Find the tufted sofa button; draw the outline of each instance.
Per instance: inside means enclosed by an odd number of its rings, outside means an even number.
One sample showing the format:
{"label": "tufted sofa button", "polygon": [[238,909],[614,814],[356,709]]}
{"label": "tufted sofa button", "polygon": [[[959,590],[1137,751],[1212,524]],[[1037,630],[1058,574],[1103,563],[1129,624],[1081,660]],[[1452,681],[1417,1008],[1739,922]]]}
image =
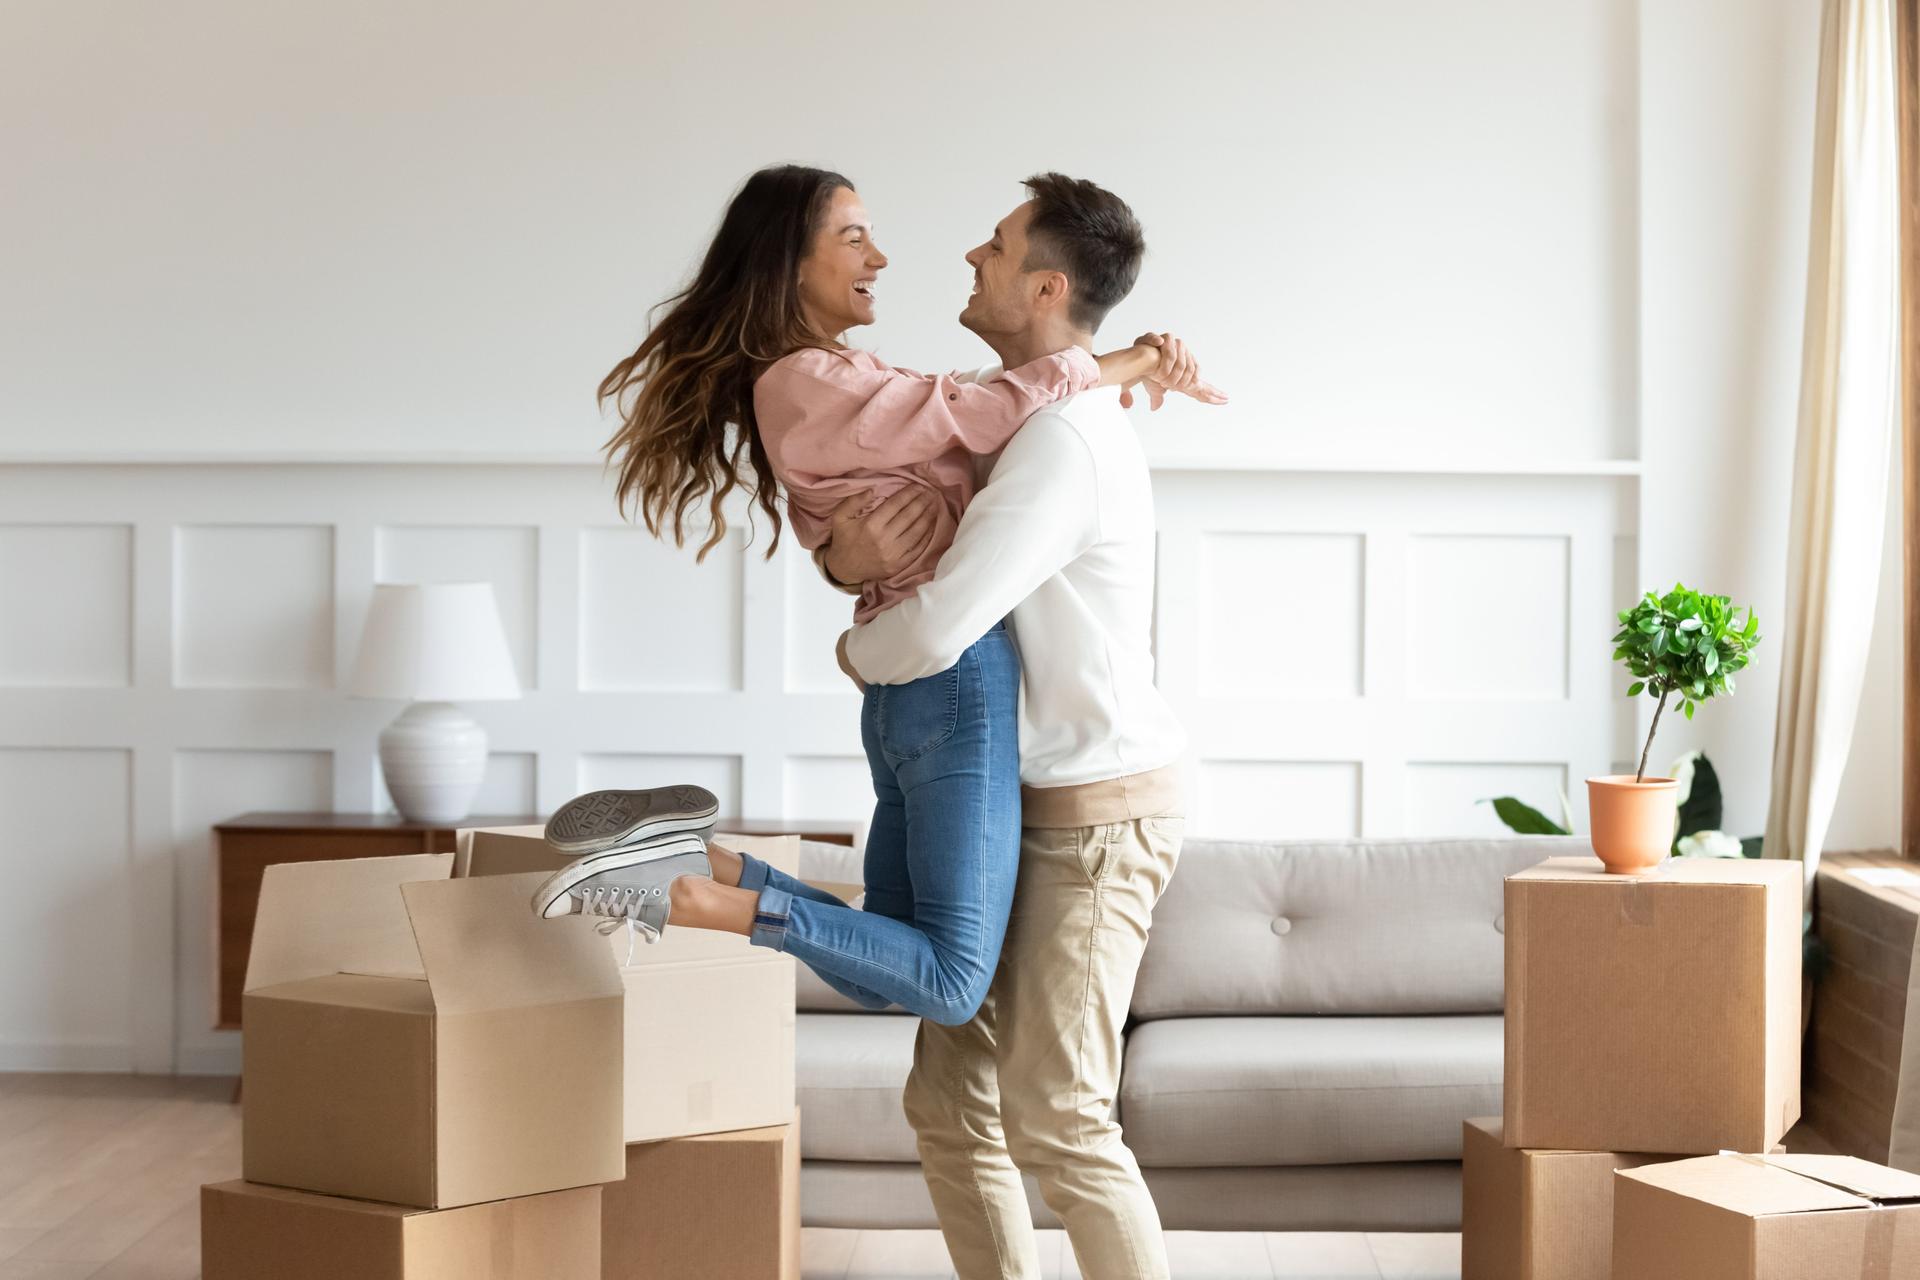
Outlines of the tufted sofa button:
{"label": "tufted sofa button", "polygon": [[1497,932],[1504,934],[1504,913],[1496,915],[1494,922],[1494,927]]}
{"label": "tufted sofa button", "polygon": [[1274,935],[1285,936],[1291,931],[1291,921],[1283,916],[1274,918],[1270,927]]}

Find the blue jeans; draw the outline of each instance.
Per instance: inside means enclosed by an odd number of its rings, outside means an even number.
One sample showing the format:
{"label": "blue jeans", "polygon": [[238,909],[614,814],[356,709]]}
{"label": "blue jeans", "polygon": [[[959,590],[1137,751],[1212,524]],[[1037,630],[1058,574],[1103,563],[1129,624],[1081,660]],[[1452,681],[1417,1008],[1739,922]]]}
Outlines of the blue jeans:
{"label": "blue jeans", "polygon": [[1020,663],[1004,624],[998,624],[944,672],[902,685],[868,687],[862,711],[862,736],[877,797],[865,855],[866,902],[862,911],[744,854],[741,886],[760,893],[751,940],[806,962],[831,986],[866,1007],[880,1010],[895,1004],[942,1025],[968,1023],[982,1002],[997,966],[1016,881],[1021,833],[1017,715]]}

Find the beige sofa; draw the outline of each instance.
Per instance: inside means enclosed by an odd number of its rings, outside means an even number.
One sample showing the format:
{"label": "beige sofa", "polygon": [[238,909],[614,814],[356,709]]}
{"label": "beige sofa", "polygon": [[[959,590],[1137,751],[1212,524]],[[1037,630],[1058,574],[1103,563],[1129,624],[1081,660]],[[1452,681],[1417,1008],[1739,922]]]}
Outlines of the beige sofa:
{"label": "beige sofa", "polygon": [[[1189,841],[1157,915],[1133,1000],[1117,1114],[1170,1230],[1450,1230],[1459,1225],[1461,1121],[1500,1112],[1502,1066],[1503,878],[1551,856],[1591,852],[1580,837],[1516,837],[1507,839],[1278,842]],[[802,1117],[802,1213],[809,1226],[928,1227],[936,1225],[900,1100],[919,1020],[903,1014],[862,1012],[800,966],[797,1081]],[[843,847],[805,844],[801,872],[812,880],[859,881],[859,855]],[[1037,1223],[1057,1226],[1029,1182]]]}

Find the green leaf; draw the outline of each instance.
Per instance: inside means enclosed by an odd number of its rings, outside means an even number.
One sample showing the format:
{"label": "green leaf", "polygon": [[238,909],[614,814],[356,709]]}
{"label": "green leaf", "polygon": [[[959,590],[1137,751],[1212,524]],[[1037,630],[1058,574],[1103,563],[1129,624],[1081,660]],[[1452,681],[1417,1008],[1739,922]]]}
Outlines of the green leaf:
{"label": "green leaf", "polygon": [[1644,690],[1646,686],[1645,681],[1637,681],[1630,685],[1627,691],[1627,697],[1633,697],[1640,695]]}
{"label": "green leaf", "polygon": [[1693,701],[1689,700],[1684,703],[1683,709],[1683,713],[1689,721],[1693,720],[1695,704]]}
{"label": "green leaf", "polygon": [[1710,644],[1705,647],[1703,655],[1705,671],[1709,674],[1715,673],[1719,668],[1720,663],[1717,648]]}
{"label": "green leaf", "polygon": [[1492,805],[1498,817],[1512,830],[1520,834],[1543,835],[1567,835],[1569,831],[1530,806],[1511,796],[1505,796],[1483,801]]}

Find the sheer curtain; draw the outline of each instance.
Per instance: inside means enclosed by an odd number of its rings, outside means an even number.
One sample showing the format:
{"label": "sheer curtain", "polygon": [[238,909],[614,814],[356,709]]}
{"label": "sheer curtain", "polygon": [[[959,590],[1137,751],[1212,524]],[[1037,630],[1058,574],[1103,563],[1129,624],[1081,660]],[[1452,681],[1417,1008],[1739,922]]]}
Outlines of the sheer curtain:
{"label": "sheer curtain", "polygon": [[[1899,106],[1896,5],[1913,0],[1827,0],[1824,6],[1807,307],[1790,536],[1788,589],[1769,819],[1765,838],[1766,856],[1804,859],[1809,889],[1830,821],[1858,707],[1880,571],[1888,472],[1899,414],[1900,271]],[[1920,1168],[1920,991],[1910,990],[1889,1160],[1900,1167]]]}
{"label": "sheer curtain", "polygon": [[1786,610],[1780,624],[1781,670],[1769,813],[1764,843],[1767,856],[1804,859],[1809,890],[1835,803],[1856,719],[1877,596],[1888,474],[1897,413],[1899,275],[1897,133],[1898,98],[1894,49],[1894,0],[1826,0],[1823,13],[1809,270],[1790,531]]}

